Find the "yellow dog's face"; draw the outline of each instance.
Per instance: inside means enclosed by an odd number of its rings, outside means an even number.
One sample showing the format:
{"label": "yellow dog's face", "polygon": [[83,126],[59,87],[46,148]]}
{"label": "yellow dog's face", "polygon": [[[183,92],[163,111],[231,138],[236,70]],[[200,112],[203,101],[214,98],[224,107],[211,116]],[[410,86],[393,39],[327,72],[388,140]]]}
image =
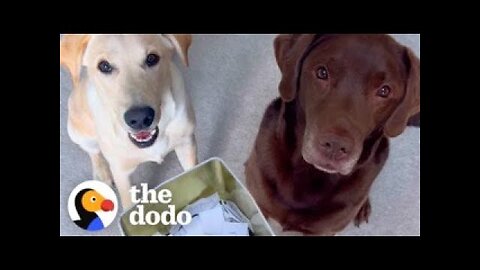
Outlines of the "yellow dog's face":
{"label": "yellow dog's face", "polygon": [[154,114],[149,125],[144,125],[142,129],[149,130],[159,122],[162,92],[171,85],[169,73],[169,67],[172,55],[172,47],[167,47],[169,41],[160,35],[104,35],[92,37],[90,43],[85,52],[83,63],[87,68],[89,78],[94,84],[101,102],[111,115],[111,119],[117,121],[129,132],[139,131],[129,126],[124,117],[128,110],[138,107],[149,107],[153,109]]}
{"label": "yellow dog's face", "polygon": [[147,147],[155,142],[157,127],[161,115],[162,98],[165,92],[170,89],[172,82],[170,74],[170,67],[173,53],[177,50],[186,65],[188,61],[186,55],[191,39],[189,35],[178,38],[172,35],[95,35],[91,36],[81,35],[66,35],[61,42],[61,60],[69,69],[74,80],[79,80],[81,67],[86,67],[89,85],[86,87],[94,87],[103,113],[107,114],[115,127],[127,132],[132,142],[139,147]]}

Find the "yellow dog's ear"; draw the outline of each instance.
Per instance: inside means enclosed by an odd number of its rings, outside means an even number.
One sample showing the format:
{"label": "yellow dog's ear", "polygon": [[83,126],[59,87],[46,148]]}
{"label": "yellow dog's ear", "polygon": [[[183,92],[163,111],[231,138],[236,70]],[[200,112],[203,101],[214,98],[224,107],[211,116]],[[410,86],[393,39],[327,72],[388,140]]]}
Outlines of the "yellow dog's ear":
{"label": "yellow dog's ear", "polygon": [[173,44],[175,49],[180,57],[183,63],[187,66],[189,65],[188,56],[188,50],[191,44],[192,40],[192,35],[188,34],[166,34],[165,37],[169,39],[172,44]]}
{"label": "yellow dog's ear", "polygon": [[69,71],[71,75],[74,87],[78,85],[83,56],[85,50],[91,37],[90,35],[65,35],[61,38],[60,45],[60,64],[65,66]]}

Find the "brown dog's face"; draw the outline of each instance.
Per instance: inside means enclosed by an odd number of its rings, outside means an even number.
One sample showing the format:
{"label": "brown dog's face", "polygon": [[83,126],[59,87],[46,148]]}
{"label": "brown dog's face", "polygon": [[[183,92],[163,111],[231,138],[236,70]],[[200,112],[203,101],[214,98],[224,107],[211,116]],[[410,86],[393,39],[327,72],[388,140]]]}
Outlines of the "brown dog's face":
{"label": "brown dog's face", "polygon": [[[402,132],[409,117],[419,110],[419,106],[412,94],[407,95],[407,91],[415,92],[419,82],[413,82],[416,87],[409,86],[410,78],[416,72],[415,59],[411,60],[412,54],[387,35],[324,35],[312,49],[308,48],[313,40],[303,37],[288,41],[290,50],[299,49],[295,54],[285,55],[288,61],[295,62],[294,72],[299,73],[288,78],[288,69],[283,65],[283,76],[280,91],[284,100],[289,101],[297,98],[299,106],[305,120],[301,153],[305,161],[319,169],[328,173],[350,174],[357,163],[362,152],[365,140],[375,129],[388,125],[386,135],[395,136]],[[276,39],[276,50],[286,50],[280,43],[282,36]],[[310,50],[302,63],[301,59],[307,50]],[[284,53],[276,51],[277,59]],[[282,70],[282,61],[278,61]],[[409,107],[402,111],[402,106]],[[296,90],[298,80],[300,86]],[[305,44],[294,44],[298,42]]]}

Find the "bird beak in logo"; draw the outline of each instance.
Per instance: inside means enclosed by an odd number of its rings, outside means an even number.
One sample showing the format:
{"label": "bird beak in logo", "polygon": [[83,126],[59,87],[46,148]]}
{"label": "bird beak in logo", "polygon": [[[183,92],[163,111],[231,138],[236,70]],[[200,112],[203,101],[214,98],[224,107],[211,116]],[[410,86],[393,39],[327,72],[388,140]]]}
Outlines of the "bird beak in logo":
{"label": "bird beak in logo", "polygon": [[114,205],[112,201],[107,199],[105,200],[101,203],[101,209],[104,211],[112,211],[114,209]]}

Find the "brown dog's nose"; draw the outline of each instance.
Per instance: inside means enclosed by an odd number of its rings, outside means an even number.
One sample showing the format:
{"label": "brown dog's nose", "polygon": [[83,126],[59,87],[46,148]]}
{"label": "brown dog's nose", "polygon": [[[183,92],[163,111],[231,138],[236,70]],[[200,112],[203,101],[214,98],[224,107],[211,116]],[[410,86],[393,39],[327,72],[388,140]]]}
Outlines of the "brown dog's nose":
{"label": "brown dog's nose", "polygon": [[350,154],[353,147],[353,142],[351,139],[333,134],[329,134],[321,137],[319,141],[320,147],[319,147],[321,152],[324,157],[335,161],[339,161],[348,157]]}

